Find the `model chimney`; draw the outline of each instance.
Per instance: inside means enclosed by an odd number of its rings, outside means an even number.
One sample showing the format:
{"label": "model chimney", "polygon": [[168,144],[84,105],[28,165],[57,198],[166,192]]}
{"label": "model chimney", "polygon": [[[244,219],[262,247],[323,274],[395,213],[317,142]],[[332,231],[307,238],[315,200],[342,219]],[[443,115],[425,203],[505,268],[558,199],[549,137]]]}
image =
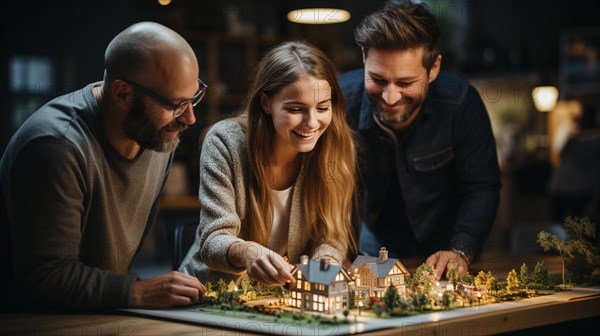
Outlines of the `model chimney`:
{"label": "model chimney", "polygon": [[385,247],[381,247],[379,253],[379,263],[384,263],[388,258],[388,252]]}
{"label": "model chimney", "polygon": [[300,263],[304,265],[307,265],[309,259],[307,255],[302,255],[300,258]]}
{"label": "model chimney", "polygon": [[329,267],[330,264],[329,257],[321,257],[320,260],[320,270],[323,271],[327,271]]}

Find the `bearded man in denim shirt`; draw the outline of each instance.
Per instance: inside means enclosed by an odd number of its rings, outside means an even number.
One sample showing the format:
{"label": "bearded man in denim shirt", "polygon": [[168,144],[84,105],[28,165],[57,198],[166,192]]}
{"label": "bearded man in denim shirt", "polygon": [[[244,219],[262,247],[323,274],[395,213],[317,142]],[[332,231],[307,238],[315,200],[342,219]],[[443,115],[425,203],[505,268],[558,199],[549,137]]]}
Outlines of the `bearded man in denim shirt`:
{"label": "bearded man in denim shirt", "polygon": [[440,71],[442,57],[439,50],[440,30],[435,18],[425,5],[403,2],[399,4],[389,4],[364,19],[355,30],[355,38],[362,51],[365,68],[342,74],[340,80],[347,102],[347,117],[352,127],[359,133],[362,144],[361,157],[362,191],[360,249],[366,254],[376,256],[381,247],[387,247],[390,257],[399,258],[420,256],[435,270],[437,279],[454,267],[460,275],[467,273],[470,262],[480,249],[494,222],[499,202],[500,176],[495,143],[488,115],[479,94],[468,82],[460,77]]}

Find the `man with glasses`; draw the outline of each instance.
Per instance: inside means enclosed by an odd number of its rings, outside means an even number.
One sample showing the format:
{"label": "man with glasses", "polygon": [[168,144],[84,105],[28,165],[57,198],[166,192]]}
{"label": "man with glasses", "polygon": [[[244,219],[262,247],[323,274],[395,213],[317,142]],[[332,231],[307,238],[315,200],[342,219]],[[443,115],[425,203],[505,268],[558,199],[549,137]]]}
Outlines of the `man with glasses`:
{"label": "man with glasses", "polygon": [[0,205],[2,260],[3,274],[1,288],[3,308],[15,309],[20,307],[61,308],[81,310],[126,307],[165,307],[188,304],[204,295],[205,289],[196,278],[177,272],[172,272],[147,280],[128,274],[128,269],[155,217],[160,194],[165,184],[181,132],[196,122],[193,108],[204,97],[207,86],[200,80],[197,59],[191,47],[180,35],[168,28],[152,22],[142,22],[129,27],[115,37],[106,48],[104,80],[53,100],[36,111],[20,128],[12,138],[0,162],[1,201]]}

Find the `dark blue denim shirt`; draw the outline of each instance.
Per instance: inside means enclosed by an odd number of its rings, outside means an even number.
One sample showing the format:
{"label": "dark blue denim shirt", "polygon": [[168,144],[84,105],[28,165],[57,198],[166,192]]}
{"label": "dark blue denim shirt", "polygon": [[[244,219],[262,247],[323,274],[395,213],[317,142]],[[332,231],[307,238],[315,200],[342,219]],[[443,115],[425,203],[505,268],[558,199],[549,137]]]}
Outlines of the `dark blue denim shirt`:
{"label": "dark blue denim shirt", "polygon": [[[364,70],[360,69],[343,74],[339,80],[347,101],[347,117],[350,125],[360,136],[361,186],[361,221],[380,241],[397,245],[407,241],[404,230],[397,227],[406,222],[412,230],[416,250],[411,253],[391,253],[398,257],[414,255],[427,255],[438,250],[456,248],[471,254],[477,253],[494,223],[499,201],[500,177],[495,141],[486,109],[477,91],[465,80],[460,77],[442,72],[431,84],[420,114],[403,138],[398,140],[390,130],[384,129],[374,120],[371,102],[364,89]],[[395,211],[406,214],[399,216],[385,216]],[[387,246],[389,251],[402,251],[396,246]],[[404,204],[394,204],[389,199],[397,199]],[[401,195],[387,195],[391,191],[401,192]],[[396,206],[395,210],[386,209]]]}

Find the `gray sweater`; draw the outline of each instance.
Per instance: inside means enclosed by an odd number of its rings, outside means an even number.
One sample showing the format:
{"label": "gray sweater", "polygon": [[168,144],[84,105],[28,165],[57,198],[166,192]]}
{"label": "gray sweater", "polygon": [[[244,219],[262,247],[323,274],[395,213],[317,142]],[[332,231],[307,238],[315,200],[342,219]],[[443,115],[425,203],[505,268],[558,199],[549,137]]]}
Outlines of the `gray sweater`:
{"label": "gray sweater", "polygon": [[[209,281],[214,284],[221,278],[227,281],[237,279],[244,269],[235,267],[229,263],[227,256],[228,249],[235,241],[244,241],[238,237],[246,212],[246,191],[248,171],[248,164],[245,129],[236,121],[229,119],[215,124],[208,132],[203,143],[200,159],[200,180],[199,197],[202,204],[200,219],[195,241],[180,266],[180,271],[194,275],[202,281]],[[291,264],[298,263],[305,247],[300,245],[304,234],[305,224],[302,213],[302,198],[304,178],[303,165],[293,188],[288,237],[287,256]],[[328,244],[322,244],[313,251],[312,257],[331,256],[340,264],[347,251],[341,251]],[[338,246],[345,246],[345,244],[334,244]],[[315,239],[319,237],[309,237]]]}
{"label": "gray sweater", "polygon": [[36,111],[22,126],[12,138],[0,163],[0,179],[8,223],[2,223],[2,231],[10,233],[1,237],[3,247],[9,253],[2,256],[2,267],[7,270],[9,285],[1,293],[14,298],[17,302],[2,302],[14,305],[18,303],[31,307],[44,307],[81,309],[127,307],[133,283],[137,277],[127,274],[130,264],[153,220],[158,198],[167,176],[173,154],[144,150],[136,159],[130,160],[121,157],[107,141],[99,113],[99,109],[90,84],[83,89],[55,99]]}

